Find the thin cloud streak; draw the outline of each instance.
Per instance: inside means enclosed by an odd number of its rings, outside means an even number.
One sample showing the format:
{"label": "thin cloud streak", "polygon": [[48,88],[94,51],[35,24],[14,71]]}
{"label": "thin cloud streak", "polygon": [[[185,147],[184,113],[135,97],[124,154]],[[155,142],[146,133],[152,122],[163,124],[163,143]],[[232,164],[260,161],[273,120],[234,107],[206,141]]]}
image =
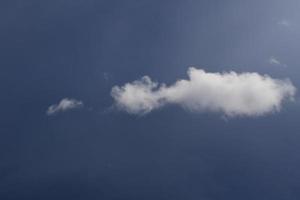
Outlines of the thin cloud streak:
{"label": "thin cloud streak", "polygon": [[268,60],[268,63],[272,65],[282,66],[283,67],[287,67],[287,65],[283,63],[277,58],[275,56],[271,56]]}
{"label": "thin cloud streak", "polygon": [[60,112],[64,112],[75,109],[83,107],[83,102],[75,99],[65,98],[58,102],[60,103],[54,104],[48,107],[46,114],[50,116],[50,115],[54,115],[60,113]]}
{"label": "thin cloud streak", "polygon": [[279,20],[277,24],[281,26],[288,27],[292,26],[291,25],[291,22],[287,20],[280,20],[280,22]]}
{"label": "thin cloud streak", "polygon": [[270,64],[275,65],[281,65],[281,63],[276,57],[272,56],[271,56],[268,61]]}

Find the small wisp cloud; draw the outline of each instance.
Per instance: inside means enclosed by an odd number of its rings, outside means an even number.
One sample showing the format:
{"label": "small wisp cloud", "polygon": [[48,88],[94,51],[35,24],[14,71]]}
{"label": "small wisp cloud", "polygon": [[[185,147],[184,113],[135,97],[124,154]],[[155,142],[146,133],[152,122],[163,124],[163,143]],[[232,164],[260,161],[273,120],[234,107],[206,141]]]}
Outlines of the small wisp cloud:
{"label": "small wisp cloud", "polygon": [[46,113],[48,114],[46,115],[54,115],[58,113],[67,111],[79,108],[83,106],[83,102],[75,99],[63,98],[59,103],[51,105],[48,109]]}
{"label": "small wisp cloud", "polygon": [[275,66],[276,64],[276,66],[287,67],[287,65],[283,63],[277,58],[275,56],[271,56],[268,60],[268,63],[271,65]]}
{"label": "small wisp cloud", "polygon": [[260,116],[280,110],[285,100],[293,100],[296,92],[295,86],[287,79],[282,80],[272,78],[267,75],[261,75],[257,73],[237,73],[233,71],[220,73],[210,73],[201,69],[189,68],[187,80],[179,80],[169,86],[152,81],[149,76],[145,76],[139,80],[120,86],[114,86],[110,92],[115,102],[117,108],[132,114],[145,114],[169,104],[179,105],[187,110],[195,112],[213,112],[222,113],[228,116]]}
{"label": "small wisp cloud", "polygon": [[272,56],[271,56],[268,61],[271,65],[281,65],[281,63],[276,57]]}
{"label": "small wisp cloud", "polygon": [[291,25],[291,22],[287,20],[284,19],[279,21],[278,22],[277,24],[281,26],[288,27],[292,26]]}

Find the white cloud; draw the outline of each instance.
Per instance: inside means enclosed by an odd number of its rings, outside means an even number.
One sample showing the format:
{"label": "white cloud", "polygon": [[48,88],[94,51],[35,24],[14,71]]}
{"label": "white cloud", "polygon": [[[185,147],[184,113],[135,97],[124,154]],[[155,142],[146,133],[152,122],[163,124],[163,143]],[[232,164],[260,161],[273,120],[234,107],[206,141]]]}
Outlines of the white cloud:
{"label": "white cloud", "polygon": [[75,99],[64,98],[58,104],[50,105],[46,113],[48,114],[46,115],[52,115],[56,114],[60,112],[64,112],[70,110],[82,107],[83,106],[83,102],[79,101]]}
{"label": "white cloud", "polygon": [[297,90],[288,79],[284,80],[274,79],[266,75],[261,75],[257,73],[238,73],[234,72],[214,73],[210,73],[200,69],[190,68],[188,71],[189,80],[177,80],[173,85],[168,86],[154,82],[147,76],[139,80],[121,86],[113,86],[111,93],[116,105],[120,109],[133,114],[144,114],[168,104],[177,104],[191,111],[198,112],[221,112],[228,116],[260,116],[275,111],[279,111],[284,100],[292,100]]}

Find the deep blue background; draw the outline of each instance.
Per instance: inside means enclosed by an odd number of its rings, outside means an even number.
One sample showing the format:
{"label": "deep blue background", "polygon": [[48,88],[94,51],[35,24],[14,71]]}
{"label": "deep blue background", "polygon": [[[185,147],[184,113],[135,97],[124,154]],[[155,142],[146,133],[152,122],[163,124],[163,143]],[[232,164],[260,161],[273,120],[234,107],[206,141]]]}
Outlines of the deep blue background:
{"label": "deep blue background", "polygon": [[[201,200],[296,200],[300,199],[300,130],[299,117],[300,113],[298,97],[294,103],[284,105],[282,111],[264,117],[224,119],[219,114],[199,113],[189,113],[180,108],[171,106],[142,117],[109,110],[113,103],[110,93],[112,86],[135,80],[146,74],[160,82],[171,83],[180,78],[185,78],[188,66],[195,66],[212,72],[229,70],[267,73],[277,78],[289,77],[297,88],[300,84],[299,56],[300,48],[300,2],[296,0],[251,0],[246,1],[230,0],[171,0],[48,0],[0,0],[0,111],[0,199],[7,200],[58,200],[75,199],[142,200],[176,199]],[[85,102],[85,108],[50,117],[45,114],[49,105],[56,103],[64,97],[76,98]],[[287,67],[271,66],[267,61],[270,56],[277,56]],[[277,22],[284,19],[292,21],[290,27],[281,26]]]}

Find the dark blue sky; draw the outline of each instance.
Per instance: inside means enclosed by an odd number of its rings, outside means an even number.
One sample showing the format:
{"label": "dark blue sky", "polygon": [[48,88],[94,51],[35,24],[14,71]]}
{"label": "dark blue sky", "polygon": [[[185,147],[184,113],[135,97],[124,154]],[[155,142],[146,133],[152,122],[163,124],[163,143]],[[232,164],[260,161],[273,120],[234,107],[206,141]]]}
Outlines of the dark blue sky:
{"label": "dark blue sky", "polygon": [[[300,199],[300,127],[299,122],[300,106],[297,94],[294,102],[285,103],[280,111],[257,117],[237,117],[226,119],[218,113],[200,112],[189,112],[177,106],[168,106],[143,116],[137,116],[110,108],[115,103],[110,94],[112,87],[136,80],[147,74],[156,81],[169,84],[186,77],[188,67],[193,66],[212,72],[233,70],[237,72],[257,72],[281,79],[289,78],[298,89],[300,85],[299,55],[300,49],[300,0],[251,0],[246,1],[230,0],[226,1],[218,0],[167,0],[163,1],[149,0],[2,0],[0,4],[0,85],[1,89],[0,108],[0,199],[7,200],[102,199],[113,200],[183,200],[296,200]],[[49,106],[57,103],[64,98],[73,98],[84,102],[84,107],[50,116],[45,113]]]}

